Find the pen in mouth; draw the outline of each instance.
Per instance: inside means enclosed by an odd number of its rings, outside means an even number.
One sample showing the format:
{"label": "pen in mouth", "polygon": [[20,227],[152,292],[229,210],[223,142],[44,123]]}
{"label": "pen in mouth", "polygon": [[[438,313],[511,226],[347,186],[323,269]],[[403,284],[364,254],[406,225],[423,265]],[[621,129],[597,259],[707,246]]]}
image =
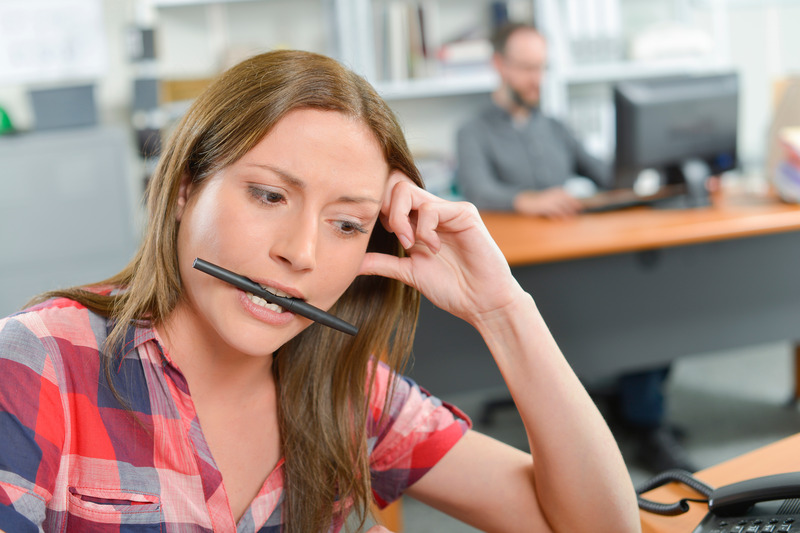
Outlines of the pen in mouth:
{"label": "pen in mouth", "polygon": [[287,310],[310,319],[321,324],[354,336],[358,331],[357,327],[300,299],[295,298],[278,296],[266,290],[259,284],[244,276],[240,275],[197,257],[193,263],[193,268],[217,278],[238,288],[262,298],[266,301],[280,306]]}

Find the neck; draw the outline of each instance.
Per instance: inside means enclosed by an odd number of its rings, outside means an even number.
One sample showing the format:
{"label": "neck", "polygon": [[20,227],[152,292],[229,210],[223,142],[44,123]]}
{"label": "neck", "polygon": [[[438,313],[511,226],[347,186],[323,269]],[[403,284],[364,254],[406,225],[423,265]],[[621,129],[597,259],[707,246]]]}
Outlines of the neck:
{"label": "neck", "polygon": [[492,93],[492,99],[497,105],[508,112],[514,122],[517,122],[527,120],[530,116],[533,110],[529,107],[515,102],[511,95],[511,91],[507,86],[503,85]]}
{"label": "neck", "polygon": [[228,395],[247,394],[255,388],[263,386],[265,380],[272,381],[272,369],[273,355],[255,356],[238,352],[206,332],[212,331],[210,327],[203,327],[186,316],[189,312],[180,303],[158,330],[170,358],[181,371],[189,384],[193,396],[198,393],[208,393]]}

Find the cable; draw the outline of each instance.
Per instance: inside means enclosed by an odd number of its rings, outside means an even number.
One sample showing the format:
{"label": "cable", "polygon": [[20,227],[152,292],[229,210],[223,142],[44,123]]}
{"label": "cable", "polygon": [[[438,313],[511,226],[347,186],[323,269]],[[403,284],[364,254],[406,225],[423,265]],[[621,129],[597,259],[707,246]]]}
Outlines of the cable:
{"label": "cable", "polygon": [[673,469],[662,472],[641,485],[636,489],[638,504],[641,509],[656,514],[671,516],[686,513],[689,509],[689,502],[708,503],[708,500],[688,498],[684,498],[674,503],[663,503],[651,501],[641,497],[641,494],[671,482],[680,482],[688,486],[704,496],[709,497],[714,489],[708,485],[694,477],[690,472],[678,469]]}

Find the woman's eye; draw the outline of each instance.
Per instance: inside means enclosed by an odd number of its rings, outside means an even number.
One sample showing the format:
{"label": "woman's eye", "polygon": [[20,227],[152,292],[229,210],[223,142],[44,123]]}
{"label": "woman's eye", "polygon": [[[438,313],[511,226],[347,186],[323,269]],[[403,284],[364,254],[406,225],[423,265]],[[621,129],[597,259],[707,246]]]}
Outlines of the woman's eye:
{"label": "woman's eye", "polygon": [[367,232],[366,228],[359,224],[351,221],[342,220],[336,223],[338,230],[342,233],[349,236],[358,233],[366,234]]}
{"label": "woman's eye", "polygon": [[249,192],[251,196],[260,202],[265,204],[272,205],[282,203],[285,199],[284,195],[276,191],[251,186],[249,188]]}

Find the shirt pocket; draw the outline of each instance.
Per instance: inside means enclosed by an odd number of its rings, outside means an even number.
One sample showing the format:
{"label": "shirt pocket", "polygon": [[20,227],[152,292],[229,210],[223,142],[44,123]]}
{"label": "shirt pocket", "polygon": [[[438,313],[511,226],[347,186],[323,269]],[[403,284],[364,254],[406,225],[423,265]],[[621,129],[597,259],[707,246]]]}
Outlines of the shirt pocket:
{"label": "shirt pocket", "polygon": [[126,531],[145,532],[163,532],[163,515],[160,497],[156,494],[90,487],[73,487],[69,487],[66,532],[80,532],[107,531],[109,526],[117,525],[124,526]]}

